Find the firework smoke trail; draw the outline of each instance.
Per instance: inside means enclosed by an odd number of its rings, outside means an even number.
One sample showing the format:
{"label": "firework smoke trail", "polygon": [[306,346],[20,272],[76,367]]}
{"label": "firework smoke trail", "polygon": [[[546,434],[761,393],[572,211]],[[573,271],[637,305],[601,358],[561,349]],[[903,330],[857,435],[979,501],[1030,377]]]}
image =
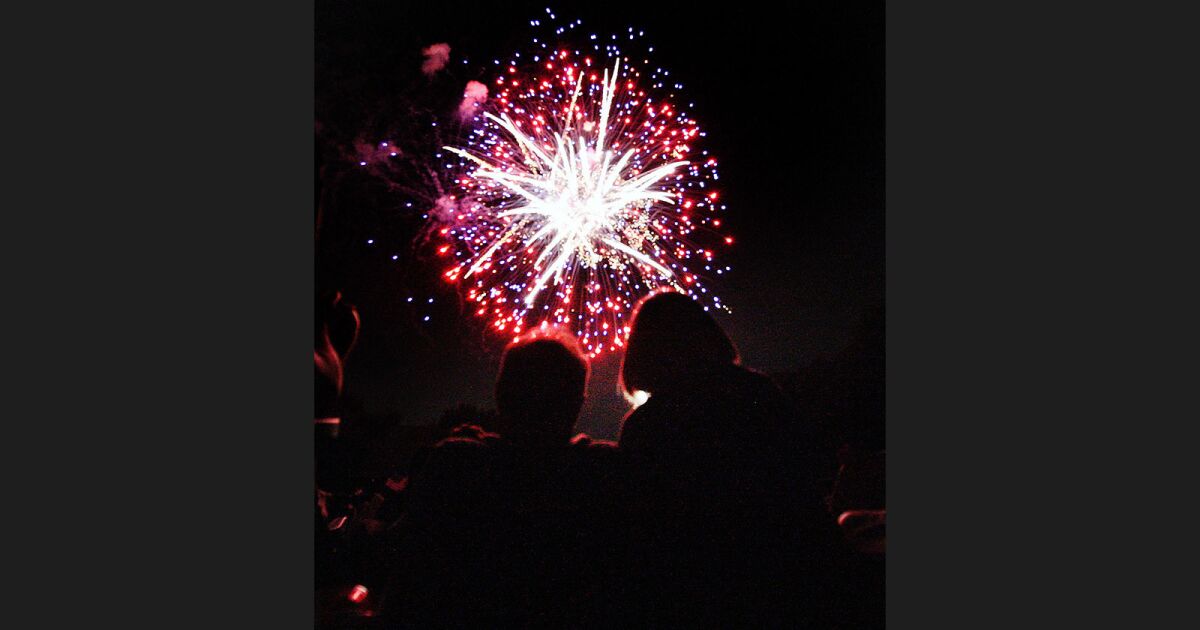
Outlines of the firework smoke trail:
{"label": "firework smoke trail", "polygon": [[[656,68],[645,82],[636,62],[612,44],[593,43],[589,54],[563,44],[553,46],[535,39],[535,52],[509,60],[491,86],[493,96],[479,106],[464,143],[443,148],[458,159],[453,194],[438,205],[439,234],[447,241],[438,251],[455,259],[443,277],[460,284],[475,312],[499,333],[516,335],[536,327],[561,326],[574,333],[591,356],[621,348],[628,334],[627,318],[637,300],[651,291],[668,288],[688,294],[708,307],[725,308],[705,287],[703,276],[729,270],[715,265],[713,249],[733,242],[719,232],[716,159],[694,147],[704,135],[665,84],[666,72]],[[575,22],[554,31],[558,36],[582,23]]]}

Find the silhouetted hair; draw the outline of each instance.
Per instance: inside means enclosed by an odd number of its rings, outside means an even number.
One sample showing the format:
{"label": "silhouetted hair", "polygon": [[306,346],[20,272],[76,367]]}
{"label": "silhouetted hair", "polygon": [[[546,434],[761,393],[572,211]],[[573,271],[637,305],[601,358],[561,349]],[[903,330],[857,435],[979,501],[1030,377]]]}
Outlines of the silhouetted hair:
{"label": "silhouetted hair", "polygon": [[556,441],[569,439],[574,423],[583,403],[589,372],[589,364],[574,338],[564,333],[537,333],[510,344],[503,355],[495,393],[497,409],[502,420],[505,437],[518,440],[527,439]]}
{"label": "silhouetted hair", "polygon": [[627,342],[620,375],[620,386],[628,396],[639,390],[651,393],[673,385],[696,374],[710,373],[726,366],[738,364],[740,360],[735,346],[713,318],[697,302],[682,294],[668,291],[653,294],[642,299],[634,309],[630,335]]}

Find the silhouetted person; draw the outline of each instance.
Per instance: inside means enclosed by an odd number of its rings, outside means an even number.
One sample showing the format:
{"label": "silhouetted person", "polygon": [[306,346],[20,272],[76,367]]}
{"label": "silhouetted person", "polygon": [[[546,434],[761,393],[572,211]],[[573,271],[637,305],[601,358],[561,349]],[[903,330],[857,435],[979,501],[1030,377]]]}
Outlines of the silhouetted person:
{"label": "silhouetted person", "polygon": [[646,393],[650,397],[625,418],[619,448],[628,455],[635,475],[629,494],[628,544],[624,549],[626,574],[618,608],[628,611],[625,620],[674,626],[749,625],[819,626],[829,622],[825,600],[832,592],[815,584],[827,580],[824,554],[837,544],[837,527],[826,514],[806,469],[804,436],[791,404],[767,376],[741,366],[736,348],[716,322],[693,299],[670,291],[645,298],[635,309],[621,371],[621,386],[631,398]]}
{"label": "silhouetted person", "polygon": [[318,302],[314,344],[315,390],[314,427],[315,431],[317,486],[322,489],[341,492],[347,490],[346,464],[338,440],[341,430],[342,394],[344,387],[344,367],[346,359],[356,342],[360,326],[359,316],[355,307],[344,300],[340,292],[334,292]]}
{"label": "silhouetted person", "polygon": [[341,398],[344,381],[344,363],[357,338],[359,323],[358,312],[336,292],[318,301],[314,345],[315,390],[314,409],[315,490],[314,533],[318,586],[338,582],[347,578],[348,566],[342,561],[346,554],[340,552],[345,542],[346,524],[352,514],[350,481],[345,453],[339,441]]}
{"label": "silhouetted person", "polygon": [[410,481],[406,514],[399,527],[396,562],[396,582],[386,605],[389,621],[420,627],[437,626],[492,627],[576,625],[598,581],[605,535],[611,531],[604,519],[613,512],[608,487],[615,447],[594,442],[582,434],[572,437],[572,429],[584,400],[589,367],[573,338],[535,335],[510,345],[503,357],[495,391],[500,435],[466,424],[436,446]]}
{"label": "silhouetted person", "polygon": [[344,386],[344,365],[348,355],[356,343],[360,325],[359,315],[355,307],[344,300],[340,292],[334,292],[318,302],[314,348],[315,380],[315,418],[319,434],[321,425],[333,437],[337,436],[336,428],[340,419],[341,396]]}

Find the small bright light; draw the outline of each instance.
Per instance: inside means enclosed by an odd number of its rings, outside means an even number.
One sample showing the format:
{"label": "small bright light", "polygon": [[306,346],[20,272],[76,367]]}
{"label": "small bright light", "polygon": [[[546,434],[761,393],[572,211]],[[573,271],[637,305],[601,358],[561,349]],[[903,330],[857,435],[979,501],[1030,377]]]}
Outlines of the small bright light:
{"label": "small bright light", "polygon": [[361,585],[355,585],[348,595],[349,600],[355,603],[360,603],[365,600],[368,594],[368,589]]}
{"label": "small bright light", "polygon": [[631,403],[635,408],[639,407],[649,399],[650,394],[641,390],[635,390],[629,398]]}

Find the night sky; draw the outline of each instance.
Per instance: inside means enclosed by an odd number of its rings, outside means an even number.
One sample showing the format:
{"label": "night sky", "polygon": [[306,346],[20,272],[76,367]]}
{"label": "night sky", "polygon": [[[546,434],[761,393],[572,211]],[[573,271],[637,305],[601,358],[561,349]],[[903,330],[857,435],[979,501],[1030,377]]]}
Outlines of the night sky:
{"label": "night sky", "polygon": [[[683,97],[707,134],[703,146],[720,159],[723,220],[737,241],[721,258],[733,271],[710,279],[709,286],[734,312],[717,316],[740,349],[745,364],[784,379],[850,347],[864,320],[881,311],[884,300],[884,3],[820,2],[785,8],[726,2],[720,9],[701,9],[701,3],[611,2],[585,4],[422,2],[318,2],[316,99],[318,232],[316,277],[318,292],[338,290],[360,310],[363,331],[347,366],[347,418],[384,435],[388,426],[429,424],[458,401],[490,408],[492,385],[503,341],[484,334],[477,320],[463,312],[451,286],[437,279],[443,265],[415,242],[422,206],[437,195],[420,176],[421,149],[437,147],[429,121],[454,111],[467,79],[489,82],[494,60],[528,48],[533,32],[528,24],[550,6],[561,21],[583,19],[577,39],[641,29],[655,49],[652,60],[684,84]],[[615,438],[625,407],[614,386],[619,357],[606,355],[593,364],[593,383],[578,428],[601,438]],[[358,148],[390,138],[407,148],[399,167],[360,168]],[[421,73],[422,49],[440,41],[452,46],[448,68],[430,78]]]}

